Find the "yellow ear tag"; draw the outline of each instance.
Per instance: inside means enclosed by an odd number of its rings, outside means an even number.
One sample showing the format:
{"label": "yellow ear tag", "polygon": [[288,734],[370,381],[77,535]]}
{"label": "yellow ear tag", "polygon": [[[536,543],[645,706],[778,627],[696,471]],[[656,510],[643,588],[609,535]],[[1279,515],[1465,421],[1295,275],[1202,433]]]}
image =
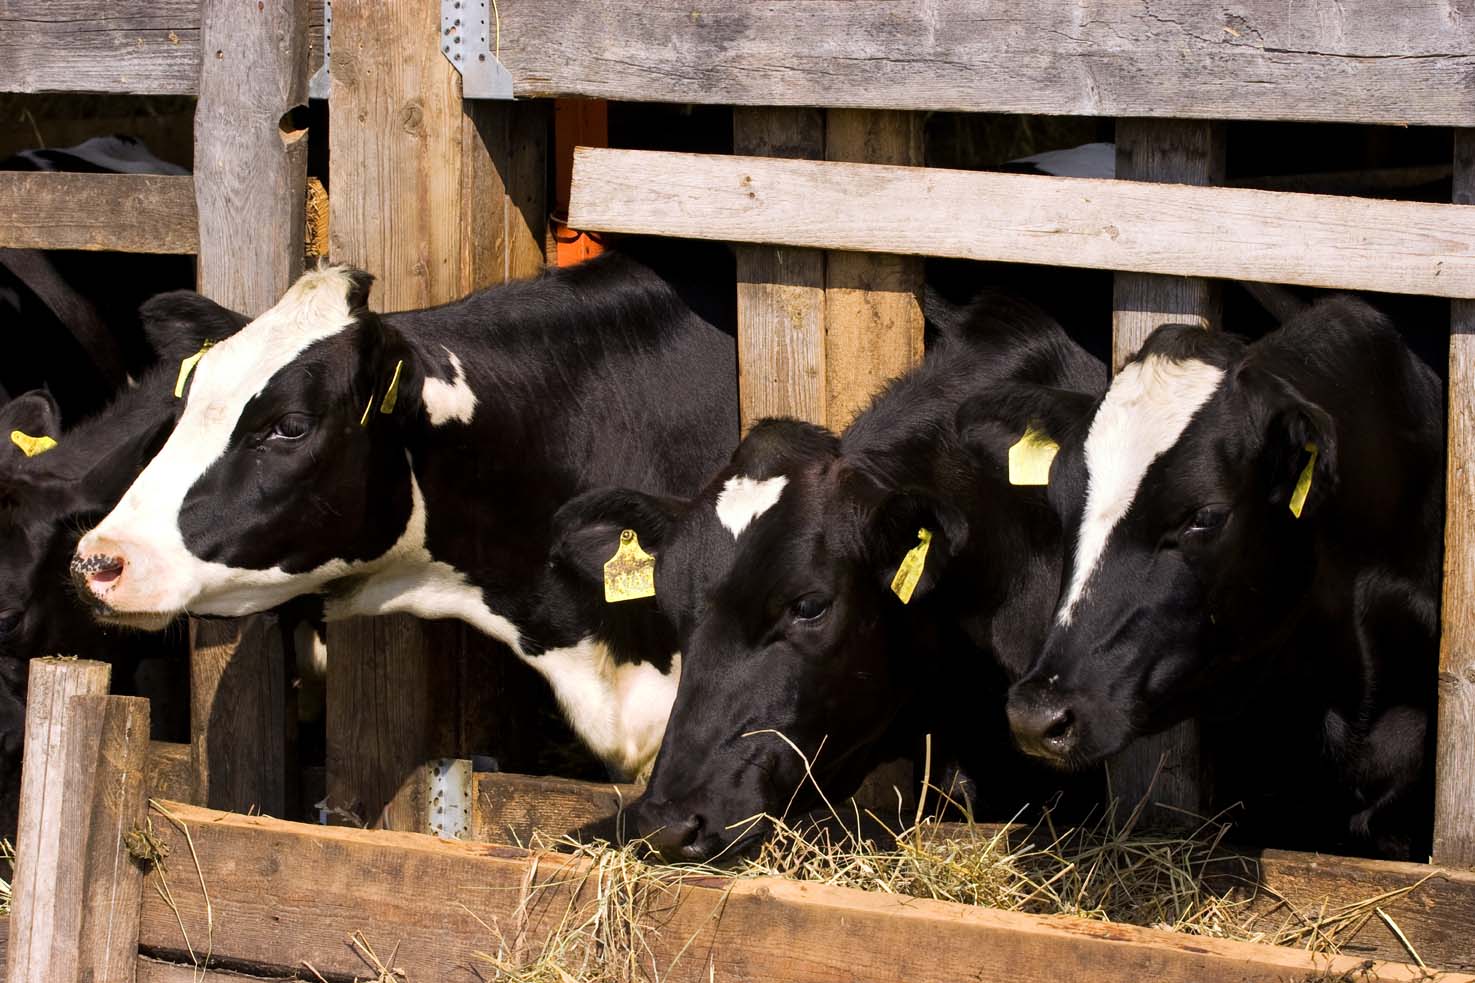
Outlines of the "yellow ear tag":
{"label": "yellow ear tag", "polygon": [[19,430],[13,430],[10,435],[11,442],[25,454],[28,458],[37,456],[57,446],[57,442],[49,436],[32,437]]}
{"label": "yellow ear tag", "polygon": [[366,427],[370,416],[374,401],[373,393],[367,403],[361,416],[360,423],[361,428]]}
{"label": "yellow ear tag", "polygon": [[1043,486],[1048,484],[1050,468],[1060,446],[1042,431],[1029,426],[1019,440],[1008,450],[1009,481],[1012,486]]}
{"label": "yellow ear tag", "polygon": [[919,543],[907,552],[889,586],[903,604],[908,604],[922,575],[933,534],[929,529],[921,528],[918,533]]}
{"label": "yellow ear tag", "polygon": [[380,414],[391,414],[396,406],[400,379],[403,366],[403,360],[399,360],[396,365],[388,388],[380,407]]}
{"label": "yellow ear tag", "polygon": [[1304,447],[1310,454],[1310,458],[1298,478],[1289,502],[1289,508],[1294,517],[1300,518],[1310,489],[1314,470],[1317,461],[1319,450],[1317,445],[1309,441]]}
{"label": "yellow ear tag", "polygon": [[654,579],[655,558],[641,549],[635,530],[625,529],[620,533],[620,543],[615,553],[604,565],[604,586],[606,603],[613,603],[653,596],[656,594]]}
{"label": "yellow ear tag", "polygon": [[183,397],[185,386],[192,372],[205,353],[213,346],[214,342],[207,340],[198,352],[182,360],[174,391],[174,398],[178,399]]}

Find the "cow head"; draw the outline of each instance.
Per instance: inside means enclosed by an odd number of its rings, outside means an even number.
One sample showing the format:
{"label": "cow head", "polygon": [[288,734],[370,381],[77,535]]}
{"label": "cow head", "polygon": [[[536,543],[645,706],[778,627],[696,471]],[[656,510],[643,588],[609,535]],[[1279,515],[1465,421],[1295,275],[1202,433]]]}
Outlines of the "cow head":
{"label": "cow head", "polygon": [[917,676],[898,660],[929,644],[907,627],[906,610],[889,585],[925,527],[932,538],[909,601],[914,609],[925,605],[949,559],[968,534],[961,515],[929,498],[888,489],[841,457],[836,438],[816,427],[791,421],[764,421],[745,438],[728,470],[678,515],[637,494],[624,492],[624,509],[606,492],[597,523],[605,538],[591,556],[611,556],[621,527],[633,528],[656,556],[657,598],[682,630],[683,663],[677,698],[647,791],[632,813],[633,826],[664,854],[686,860],[734,854],[767,832],[759,818],[818,803],[805,763],[826,793],[847,794],[876,763],[874,752]]}
{"label": "cow head", "polygon": [[263,610],[350,574],[407,543],[422,545],[424,515],[408,464],[407,436],[421,407],[422,372],[404,339],[366,308],[371,277],[347,267],[328,267],[303,275],[277,305],[226,340],[206,350],[182,385],[183,409],[171,436],[110,513],[77,544],[73,577],[106,619],[151,628],[182,612],[232,616]]}
{"label": "cow head", "polygon": [[1266,367],[1236,338],[1182,326],[1165,326],[1153,334],[1135,358],[1117,375],[1104,398],[1061,427],[1064,436],[1050,476],[1049,495],[1066,528],[1067,561],[1058,608],[1043,650],[1030,672],[1011,691],[1008,710],[1015,736],[1023,749],[1063,767],[1081,767],[1112,754],[1140,735],[1161,730],[1199,711],[1207,695],[1275,641],[1308,596],[1316,562],[1312,529],[1337,483],[1337,434],[1327,414]]}

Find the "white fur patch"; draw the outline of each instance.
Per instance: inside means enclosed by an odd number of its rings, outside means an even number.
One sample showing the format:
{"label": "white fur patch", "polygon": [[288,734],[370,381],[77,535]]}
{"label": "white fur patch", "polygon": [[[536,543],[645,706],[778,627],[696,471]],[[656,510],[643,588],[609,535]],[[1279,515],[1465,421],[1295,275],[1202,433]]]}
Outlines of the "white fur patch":
{"label": "white fur patch", "polygon": [[467,383],[463,366],[458,356],[442,346],[449,357],[453,370],[453,380],[449,382],[427,376],[422,389],[422,401],[432,425],[439,426],[454,420],[463,424],[469,424],[472,420],[478,399]]}
{"label": "white fur patch", "polygon": [[755,520],[777,503],[788,480],[784,475],[760,481],[743,476],[735,476],[728,479],[717,499],[715,509],[720,522],[736,538]]}
{"label": "white fur patch", "polygon": [[1130,364],[1116,376],[1094,418],[1085,443],[1087,492],[1070,585],[1057,617],[1062,626],[1070,623],[1074,606],[1085,593],[1114,527],[1127,513],[1150,464],[1175,444],[1196,412],[1210,399],[1222,382],[1223,370],[1198,360],[1173,361],[1156,355]]}

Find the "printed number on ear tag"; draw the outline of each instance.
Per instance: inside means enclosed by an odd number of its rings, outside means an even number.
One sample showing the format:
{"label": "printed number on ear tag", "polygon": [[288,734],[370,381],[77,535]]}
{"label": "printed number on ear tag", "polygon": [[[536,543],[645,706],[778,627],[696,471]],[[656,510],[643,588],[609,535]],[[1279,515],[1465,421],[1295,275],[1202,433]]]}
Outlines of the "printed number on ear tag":
{"label": "printed number on ear tag", "polygon": [[182,360],[174,391],[174,399],[182,398],[187,381],[198,363],[207,351],[213,346],[214,342],[207,340],[198,352]]}
{"label": "printed number on ear tag", "polygon": [[1310,456],[1298,479],[1289,502],[1289,508],[1294,517],[1300,519],[1311,487],[1313,475],[1319,452],[1318,445],[1313,442],[1309,442],[1304,445],[1304,449],[1309,452]]}
{"label": "printed number on ear tag", "polygon": [[44,435],[37,437],[30,436],[19,430],[13,430],[10,435],[10,440],[28,458],[37,456],[57,446],[57,442],[53,438]]}
{"label": "printed number on ear tag", "polygon": [[634,530],[626,529],[621,532],[619,545],[614,555],[604,565],[604,586],[606,603],[613,603],[654,596],[656,592],[654,581],[655,558],[641,548]]}
{"label": "printed number on ear tag", "polygon": [[923,528],[918,532],[919,542],[904,557],[891,583],[891,589],[904,605],[909,603],[924,570],[927,555],[933,535],[930,530]]}
{"label": "printed number on ear tag", "polygon": [[1048,484],[1050,468],[1059,449],[1058,444],[1042,431],[1030,425],[1021,438],[1008,449],[1009,484],[1018,486],[1043,486]]}

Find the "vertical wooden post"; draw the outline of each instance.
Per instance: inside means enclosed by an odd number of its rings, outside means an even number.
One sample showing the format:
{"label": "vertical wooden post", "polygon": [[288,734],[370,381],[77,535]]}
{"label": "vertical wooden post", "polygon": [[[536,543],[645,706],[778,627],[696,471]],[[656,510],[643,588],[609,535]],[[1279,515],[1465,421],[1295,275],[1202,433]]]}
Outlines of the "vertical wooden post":
{"label": "vertical wooden post", "polygon": [[111,671],[106,663],[45,657],[30,662],[15,873],[13,880],[7,979],[44,981],[56,947],[66,941],[57,936],[68,916],[61,911],[66,906],[79,904],[80,884],[71,884],[69,894],[62,883],[69,873],[64,868],[78,856],[71,840],[77,829],[75,817],[68,813],[66,766],[68,748],[79,740],[66,713],[71,697],[79,695],[106,695]]}
{"label": "vertical wooden post", "polygon": [[[547,203],[545,182],[548,117],[544,104],[462,103],[459,77],[436,45],[439,21],[435,4],[388,4],[367,0],[335,0],[330,128],[331,165],[330,231],[334,261],[358,265],[379,277],[371,303],[380,310],[392,311],[443,303],[481,286],[530,275],[542,265]],[[425,761],[457,754],[468,730],[462,719],[476,716],[488,687],[461,687],[465,669],[483,679],[511,661],[495,644],[464,626],[397,617],[332,624],[329,628],[327,793],[331,806],[355,812],[371,825],[418,831],[429,829]],[[518,720],[518,701],[506,701],[506,722]]]}
{"label": "vertical wooden post", "polygon": [[[225,306],[256,316],[274,304],[303,270],[307,134],[290,126],[290,110],[306,104],[309,67],[307,0],[263,0],[257,4],[207,0],[202,4],[200,88],[195,117],[195,183],[200,232],[198,279],[201,292]],[[272,626],[213,622],[195,626],[191,637],[200,643],[192,652],[192,741],[196,774],[204,784],[195,797],[216,807],[285,815],[288,803],[286,772],[290,755],[285,720],[285,663]],[[209,767],[229,763],[229,777],[210,776]]]}
{"label": "vertical wooden post", "polygon": [[[1221,184],[1224,174],[1223,125],[1208,121],[1121,119],[1116,128],[1117,178],[1199,185]],[[1199,729],[1196,721],[1187,721],[1167,731],[1135,742],[1109,763],[1113,794],[1133,806],[1151,791],[1154,802],[1202,815],[1208,803],[1208,784],[1202,770]],[[1113,313],[1113,372],[1118,371],[1154,329],[1165,323],[1188,323],[1215,330],[1221,323],[1221,302],[1216,284],[1204,279],[1120,272],[1115,277]]]}
{"label": "vertical wooden post", "polygon": [[[1442,632],[1438,690],[1438,728],[1436,774],[1436,804],[1433,856],[1436,863],[1475,868],[1475,300],[1452,300],[1448,390],[1448,442]],[[1475,206],[1475,129],[1455,130],[1454,203]]]}
{"label": "vertical wooden post", "polygon": [[[830,427],[840,431],[869,401],[884,382],[910,369],[923,355],[923,264],[920,257],[833,252],[827,255],[825,311],[826,419]],[[896,111],[831,110],[826,113],[825,159],[833,161],[907,165],[923,165],[923,121],[920,113]]]}
{"label": "vertical wooden post", "polygon": [[[825,282],[826,254],[821,251],[780,247],[740,246],[736,249],[740,415],[743,431],[765,416],[790,416],[821,424],[827,421]],[[822,109],[761,109],[741,107],[734,109],[734,149],[737,154],[816,160],[824,156],[825,122]]]}

